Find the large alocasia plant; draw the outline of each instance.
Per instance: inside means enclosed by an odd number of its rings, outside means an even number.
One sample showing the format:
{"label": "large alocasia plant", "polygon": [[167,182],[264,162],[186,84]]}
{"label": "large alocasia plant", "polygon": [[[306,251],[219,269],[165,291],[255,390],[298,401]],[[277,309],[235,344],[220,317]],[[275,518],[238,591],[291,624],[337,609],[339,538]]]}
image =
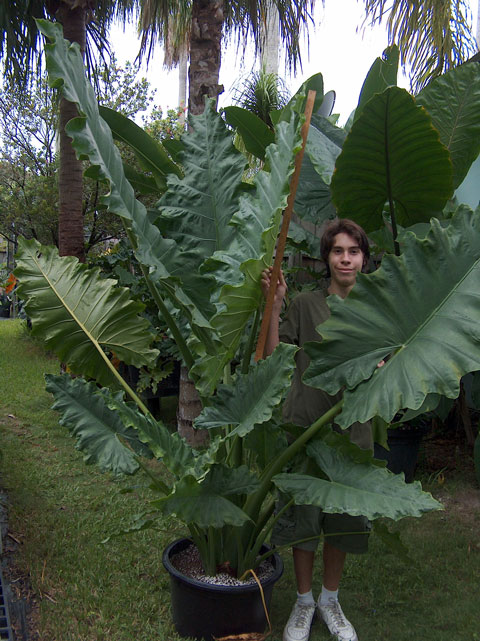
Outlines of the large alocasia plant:
{"label": "large alocasia plant", "polygon": [[[79,157],[91,160],[89,172],[108,182],[111,191],[104,201],[111,211],[121,216],[151,293],[180,350],[205,406],[195,425],[210,432],[209,444],[196,451],[152,415],[113,367],[113,353],[127,364],[152,364],[157,353],[149,348],[150,330],[138,314],[139,309],[113,281],[99,281],[96,272],[32,241],[22,241],[17,260],[20,289],[35,330],[77,373],[89,377],[48,376],[47,387],[55,395],[55,405],[88,460],[116,473],[132,473],[142,466],[151,479],[155,497],[136,527],[146,527],[160,515],[173,514],[185,523],[209,573],[227,563],[240,574],[257,563],[259,550],[275,522],[274,493],[276,487],[291,497],[291,503],[320,505],[327,511],[396,519],[438,508],[439,504],[416,483],[409,485],[350,442],[346,435],[334,433],[329,425],[342,408],[342,401],[306,430],[282,424],[279,407],[290,383],[296,347],[281,344],[269,358],[254,364],[251,357],[255,325],[249,322],[261,304],[259,277],[263,268],[270,264],[296,154],[300,144],[301,94],[276,121],[275,140],[265,151],[265,170],[257,175],[253,188],[242,183],[244,162],[220,116],[207,105],[204,114],[193,119],[183,141],[182,172],[153,147],[151,163],[166,171],[168,188],[155,210],[146,212],[126,177],[108,125],[99,113],[93,90],[85,79],[80,51],[63,40],[60,26],[41,21],[40,27],[50,41],[46,48],[50,82],[78,106],[80,116],[66,126]],[[443,370],[434,366],[417,335],[423,330],[429,335],[442,330],[442,303],[450,299],[472,271],[480,256],[478,225],[470,214],[447,230],[437,229],[423,243],[414,238],[402,264],[395,257],[375,274],[363,277],[346,302],[335,300],[319,354],[312,349],[312,382],[331,390],[346,384],[348,390],[340,420],[343,427],[360,418],[366,384],[374,387],[365,417],[379,414],[386,417],[404,406],[417,407],[427,393],[455,393],[455,378],[480,363],[480,350],[476,333],[466,340],[464,318],[475,313],[478,298],[470,291],[463,296],[464,316],[449,318],[448,333],[438,344],[461,342],[461,354],[451,349],[448,357],[450,386],[446,389]],[[462,242],[472,244],[471,257],[448,279],[442,277],[435,300],[413,295],[415,287],[428,289],[432,276],[430,256],[439,254],[452,262]],[[319,478],[286,471],[288,463],[299,453],[314,460],[322,472]],[[403,292],[412,313],[398,329],[398,337],[390,330],[397,293]],[[409,381],[399,374],[400,366],[413,368],[423,392],[412,397],[407,394]],[[168,475],[142,463],[142,455],[154,456],[169,470]],[[380,313],[371,316],[364,299],[375,295]],[[379,359],[395,353],[381,371],[375,369]],[[286,431],[297,437],[288,446]],[[389,385],[374,385],[379,376]],[[417,277],[408,276],[413,266]]]}

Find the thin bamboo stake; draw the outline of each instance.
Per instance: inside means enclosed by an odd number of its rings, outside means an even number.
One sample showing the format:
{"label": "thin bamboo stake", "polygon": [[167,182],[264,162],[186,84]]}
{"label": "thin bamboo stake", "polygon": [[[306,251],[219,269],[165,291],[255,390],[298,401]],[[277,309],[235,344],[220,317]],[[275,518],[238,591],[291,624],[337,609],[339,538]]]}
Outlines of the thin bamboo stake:
{"label": "thin bamboo stake", "polygon": [[287,205],[283,215],[282,227],[279,235],[274,263],[261,326],[255,354],[255,362],[263,358],[266,340],[280,271],[285,249],[288,230],[294,205],[301,167],[307,139],[310,122],[316,95],[315,91],[309,90],[307,98],[305,112],[305,121],[302,127],[301,133],[302,137],[302,146],[295,159],[295,169],[290,184],[290,192],[287,201]]}

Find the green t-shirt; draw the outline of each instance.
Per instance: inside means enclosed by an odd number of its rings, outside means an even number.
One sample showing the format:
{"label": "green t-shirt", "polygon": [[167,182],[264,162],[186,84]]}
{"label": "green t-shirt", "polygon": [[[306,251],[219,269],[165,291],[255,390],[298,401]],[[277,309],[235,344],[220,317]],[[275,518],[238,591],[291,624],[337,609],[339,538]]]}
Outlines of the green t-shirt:
{"label": "green t-shirt", "polygon": [[[291,387],[284,405],[283,412],[285,420],[298,425],[309,426],[320,417],[341,399],[342,391],[332,396],[321,390],[307,386],[302,382],[301,378],[309,363],[309,358],[302,348],[296,353],[296,366]],[[299,294],[290,304],[285,320],[281,323],[279,333],[281,342],[291,343],[302,347],[304,342],[322,340],[316,328],[330,317],[330,310],[326,301],[326,294],[320,290]],[[351,440],[364,449],[373,449],[370,423],[356,423],[349,428]]]}

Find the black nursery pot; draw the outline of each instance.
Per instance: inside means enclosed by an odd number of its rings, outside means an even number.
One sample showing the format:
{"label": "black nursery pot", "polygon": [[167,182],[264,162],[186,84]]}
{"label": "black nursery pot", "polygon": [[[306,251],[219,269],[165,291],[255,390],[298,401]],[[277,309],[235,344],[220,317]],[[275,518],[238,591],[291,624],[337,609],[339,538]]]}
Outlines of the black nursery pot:
{"label": "black nursery pot", "polygon": [[[171,557],[185,549],[192,543],[189,539],[180,539],[169,545],[163,553],[163,564],[170,576],[172,613],[173,623],[180,636],[212,641],[212,638],[249,632],[264,632],[267,623],[258,584],[235,586],[210,585],[188,577],[179,572],[171,563]],[[275,553],[270,558],[275,571],[262,583],[266,604],[269,611],[273,585],[283,574],[283,563],[279,555]],[[260,552],[265,552],[268,548],[264,546]]]}
{"label": "black nursery pot", "polygon": [[430,429],[430,425],[424,425],[417,427],[391,429],[387,430],[389,451],[375,442],[374,447],[374,454],[375,458],[386,460],[388,469],[397,474],[403,472],[407,483],[413,482],[418,456],[420,443],[423,437]]}

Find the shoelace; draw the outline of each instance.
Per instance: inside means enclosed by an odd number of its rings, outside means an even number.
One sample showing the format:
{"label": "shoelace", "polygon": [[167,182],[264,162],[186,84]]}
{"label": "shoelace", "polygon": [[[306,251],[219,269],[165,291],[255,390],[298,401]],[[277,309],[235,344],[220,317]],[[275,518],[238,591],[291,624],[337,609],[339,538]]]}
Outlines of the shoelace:
{"label": "shoelace", "polygon": [[302,628],[306,625],[309,613],[312,606],[298,605],[296,615],[294,622],[294,626],[297,627]]}
{"label": "shoelace", "polygon": [[341,610],[339,602],[337,601],[330,600],[329,607],[331,610],[334,621],[336,626],[341,628],[346,627],[346,623],[343,612]]}

